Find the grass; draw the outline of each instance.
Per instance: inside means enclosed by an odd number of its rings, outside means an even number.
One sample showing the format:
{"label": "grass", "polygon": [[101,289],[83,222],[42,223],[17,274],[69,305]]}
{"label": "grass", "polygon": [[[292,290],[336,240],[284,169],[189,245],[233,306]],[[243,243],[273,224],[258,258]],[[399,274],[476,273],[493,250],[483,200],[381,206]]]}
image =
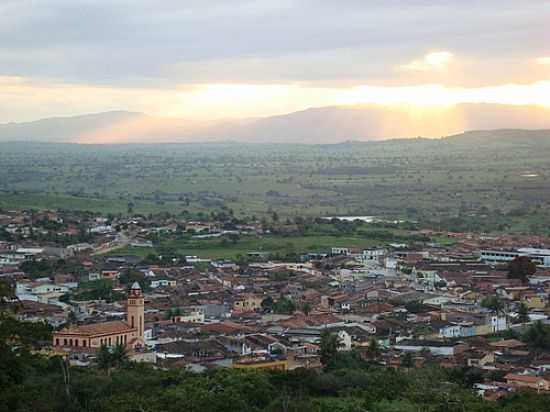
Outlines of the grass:
{"label": "grass", "polygon": [[111,255],[130,255],[143,257],[151,253],[158,253],[164,248],[169,248],[174,250],[179,254],[188,256],[192,255],[207,258],[221,259],[226,258],[233,258],[239,255],[245,255],[249,252],[263,252],[284,254],[294,252],[300,254],[308,252],[327,252],[332,247],[351,247],[366,248],[383,244],[381,240],[364,238],[357,236],[337,236],[323,235],[321,236],[303,236],[291,237],[275,236],[253,237],[244,237],[236,243],[224,242],[220,239],[210,240],[173,240],[165,241],[153,249],[149,248],[135,248],[129,247],[112,252]]}

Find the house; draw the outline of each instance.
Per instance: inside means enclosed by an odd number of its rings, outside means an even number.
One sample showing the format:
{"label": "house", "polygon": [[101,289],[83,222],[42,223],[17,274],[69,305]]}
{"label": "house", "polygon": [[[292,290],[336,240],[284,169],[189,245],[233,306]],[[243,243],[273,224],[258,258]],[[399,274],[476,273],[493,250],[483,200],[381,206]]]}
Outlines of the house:
{"label": "house", "polygon": [[56,305],[46,304],[34,301],[22,300],[16,315],[17,319],[26,321],[37,322],[46,322],[54,327],[58,327],[67,322],[67,313],[60,306]]}
{"label": "house", "polygon": [[488,345],[491,347],[501,351],[508,350],[522,350],[528,347],[527,346],[524,342],[522,342],[516,339],[504,339],[506,340],[501,340],[496,342],[492,342]]}
{"label": "house", "polygon": [[217,224],[208,222],[191,221],[186,223],[185,227],[185,231],[198,233],[199,232],[210,232],[214,231],[217,227]]}
{"label": "house", "polygon": [[529,310],[543,309],[547,306],[548,300],[548,296],[543,294],[529,293],[525,293],[521,295],[520,300]]}
{"label": "house", "polygon": [[504,376],[506,383],[514,385],[520,388],[526,388],[533,389],[539,391],[550,391],[550,379],[539,376],[529,375],[523,375],[519,374],[510,373]]}
{"label": "house", "polygon": [[176,280],[162,279],[156,279],[151,281],[150,286],[151,288],[166,287],[177,287],[177,282]]}
{"label": "house", "polygon": [[262,308],[261,304],[263,300],[262,296],[253,295],[247,294],[249,295],[242,295],[237,297],[237,298],[233,303],[233,311],[238,313],[247,312],[251,312],[260,310]]}
{"label": "house", "polygon": [[205,315],[204,312],[200,311],[193,311],[185,314],[172,316],[172,321],[175,323],[204,323],[205,319]]}
{"label": "house", "polygon": [[117,270],[103,270],[101,273],[101,278],[103,279],[114,280],[119,278],[120,276],[120,272]]}
{"label": "house", "polygon": [[54,292],[61,293],[66,293],[70,290],[67,286],[59,285],[49,283],[46,283],[42,284],[38,284],[34,286],[31,287],[31,293],[36,295],[50,293]]}
{"label": "house", "polygon": [[215,338],[209,338],[190,341],[186,341],[182,340],[158,345],[156,347],[157,356],[161,359],[172,358],[185,358],[187,362],[209,362],[215,360],[223,359],[227,357],[228,353],[224,346],[218,342]]}
{"label": "house", "polygon": [[427,340],[403,340],[394,345],[394,349],[410,352],[420,352],[423,350],[427,350],[434,355],[441,356],[454,356],[465,351],[467,348],[466,344],[458,342],[446,342]]}
{"label": "house", "polygon": [[493,364],[495,361],[495,356],[494,352],[489,351],[475,350],[470,351],[466,356],[467,367],[476,367],[480,368],[485,366],[489,364]]}
{"label": "house", "polygon": [[236,369],[261,369],[284,370],[288,370],[288,361],[285,359],[266,357],[246,357],[234,360],[232,367]]}

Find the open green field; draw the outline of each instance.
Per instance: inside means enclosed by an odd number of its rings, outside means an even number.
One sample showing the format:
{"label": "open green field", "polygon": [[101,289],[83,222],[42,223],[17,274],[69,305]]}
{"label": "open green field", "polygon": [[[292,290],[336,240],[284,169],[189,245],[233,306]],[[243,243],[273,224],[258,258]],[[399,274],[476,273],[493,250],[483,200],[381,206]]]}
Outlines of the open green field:
{"label": "open green field", "polygon": [[260,145],[232,143],[96,146],[90,145],[25,143],[0,143],[0,208],[59,208],[119,214],[144,214],[166,212],[178,216],[200,217],[213,211],[230,210],[238,217],[269,217],[274,210],[280,217],[338,215],[372,215],[387,219],[404,219],[443,229],[546,233],[550,232],[550,139],[542,132],[512,131],[508,130],[486,135],[476,133],[436,140],[410,139],[363,143],[348,143],[329,145]]}
{"label": "open green field", "polygon": [[180,255],[195,256],[220,259],[227,258],[233,258],[239,255],[245,255],[249,252],[264,252],[285,254],[289,253],[322,252],[329,252],[331,247],[353,247],[366,248],[385,243],[375,239],[367,239],[357,236],[325,236],[305,236],[289,237],[277,236],[255,237],[250,236],[244,237],[236,243],[224,242],[220,239],[202,240],[174,240],[164,241],[156,248],[137,248],[129,247],[113,251],[111,255],[128,255],[144,257],[152,253],[160,253],[164,250],[169,249]]}

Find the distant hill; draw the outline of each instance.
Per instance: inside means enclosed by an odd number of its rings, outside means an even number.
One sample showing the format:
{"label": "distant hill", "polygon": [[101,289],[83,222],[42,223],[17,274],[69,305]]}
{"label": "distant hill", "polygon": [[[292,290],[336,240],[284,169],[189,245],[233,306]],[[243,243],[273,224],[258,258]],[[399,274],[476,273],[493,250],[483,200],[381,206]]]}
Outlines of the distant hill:
{"label": "distant hill", "polygon": [[[87,143],[187,142],[223,141],[227,140],[256,143],[303,143],[307,144],[334,143],[345,141],[365,141],[422,136],[432,138],[458,134],[464,131],[498,129],[498,137],[512,133],[516,137],[519,129],[550,129],[550,110],[537,106],[519,106],[492,104],[461,104],[442,108],[421,108],[367,105],[313,108],[284,115],[242,120],[231,120],[206,123],[191,122],[184,119],[154,117],[142,113],[119,111],[68,117],[51,118],[24,123],[0,124],[0,141],[82,142]],[[494,132],[476,132],[470,138],[492,138],[496,136]],[[500,129],[516,130],[506,132]]]}
{"label": "distant hill", "polygon": [[467,143],[473,143],[471,142],[491,144],[497,141],[502,144],[505,143],[532,143],[542,139],[550,140],[550,129],[529,130],[521,129],[496,129],[494,130],[480,130],[470,131],[459,134],[446,137],[446,140],[451,141],[463,141]]}
{"label": "distant hill", "polygon": [[126,121],[130,121],[143,116],[141,113],[120,111],[107,112],[68,117],[58,117],[50,118],[24,123],[12,123],[0,124],[0,141],[31,141],[54,142],[70,142],[75,140],[75,137],[92,130],[110,127],[115,124]]}

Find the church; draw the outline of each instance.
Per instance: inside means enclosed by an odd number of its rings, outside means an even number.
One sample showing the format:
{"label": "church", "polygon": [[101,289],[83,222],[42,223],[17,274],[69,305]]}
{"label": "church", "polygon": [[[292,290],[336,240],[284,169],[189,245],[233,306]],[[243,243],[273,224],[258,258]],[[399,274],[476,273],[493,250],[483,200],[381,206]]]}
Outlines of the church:
{"label": "church", "polygon": [[144,347],[144,297],[140,286],[138,282],[134,282],[128,294],[127,309],[127,321],[113,321],[76,326],[70,326],[53,334],[53,343],[54,347],[64,350],[75,350],[82,351],[99,349],[102,345],[111,346],[122,344],[130,348]]}

